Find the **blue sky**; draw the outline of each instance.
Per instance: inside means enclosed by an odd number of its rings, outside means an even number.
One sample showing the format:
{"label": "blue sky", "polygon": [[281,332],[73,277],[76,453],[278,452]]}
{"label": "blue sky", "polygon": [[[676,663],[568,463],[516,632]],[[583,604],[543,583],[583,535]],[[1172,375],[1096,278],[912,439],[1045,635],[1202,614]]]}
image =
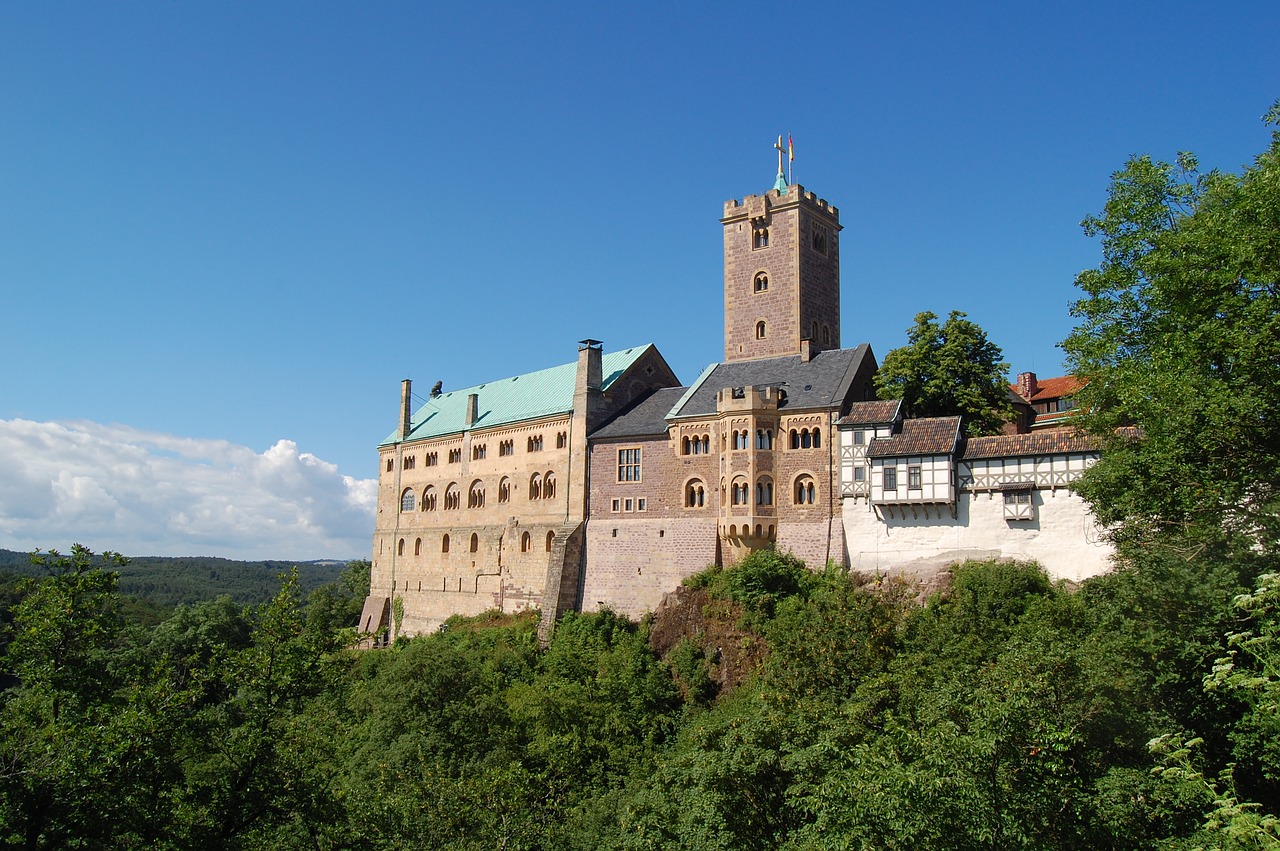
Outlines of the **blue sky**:
{"label": "blue sky", "polygon": [[1239,171],[1270,139],[1259,117],[1280,94],[1280,5],[1273,2],[1008,4],[886,3],[117,3],[2,3],[0,11],[0,548],[85,544],[143,554],[294,558],[366,556],[371,533],[375,445],[396,426],[400,378],[455,387],[573,360],[577,339],[600,338],[609,350],[653,341],[685,382],[722,353],[721,203],[771,187],[777,134],[795,137],[795,181],[841,207],[844,344],[868,341],[878,356],[901,344],[916,312],[964,310],[1001,346],[1012,369],[1059,375],[1075,274],[1100,257],[1077,223],[1102,207],[1109,177],[1132,154],[1195,151],[1205,165]]}

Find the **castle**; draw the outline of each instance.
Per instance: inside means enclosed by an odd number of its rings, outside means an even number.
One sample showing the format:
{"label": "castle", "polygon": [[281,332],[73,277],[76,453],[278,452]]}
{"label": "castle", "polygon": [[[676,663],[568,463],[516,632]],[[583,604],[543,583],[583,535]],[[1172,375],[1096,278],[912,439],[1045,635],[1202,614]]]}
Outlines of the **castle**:
{"label": "castle", "polygon": [[867,344],[841,348],[838,208],[780,175],[772,191],[724,204],[724,358],[684,387],[652,343],[606,354],[597,340],[580,341],[575,362],[444,393],[437,388],[415,412],[409,380],[402,383],[399,427],[379,445],[379,486],[369,595],[360,629],[385,638],[434,631],[449,615],[540,608],[544,638],[560,613],[606,607],[635,617],[651,610],[686,577],[712,564],[730,564],[757,548],[776,545],[815,566],[831,562],[862,570],[927,572],[967,557],[1036,558],[1053,575],[1077,579],[1106,570],[1111,554],[1083,501],[1066,487],[1098,457],[1093,445],[1067,430],[964,439],[958,418],[903,419],[897,402],[876,401],[872,380],[878,364]]}

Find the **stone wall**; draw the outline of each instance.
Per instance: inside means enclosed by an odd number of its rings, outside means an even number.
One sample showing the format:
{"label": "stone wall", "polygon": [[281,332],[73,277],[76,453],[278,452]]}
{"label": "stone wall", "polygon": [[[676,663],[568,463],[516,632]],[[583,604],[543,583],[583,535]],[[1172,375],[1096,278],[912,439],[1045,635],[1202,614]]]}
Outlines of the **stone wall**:
{"label": "stone wall", "polygon": [[1002,493],[960,493],[953,518],[948,510],[881,519],[865,499],[844,500],[844,527],[851,568],[861,571],[931,573],[962,560],[1001,558],[1036,561],[1053,577],[1077,581],[1110,570],[1113,548],[1104,538],[1084,499],[1064,488],[1032,490],[1036,514],[1035,520],[1006,520]]}

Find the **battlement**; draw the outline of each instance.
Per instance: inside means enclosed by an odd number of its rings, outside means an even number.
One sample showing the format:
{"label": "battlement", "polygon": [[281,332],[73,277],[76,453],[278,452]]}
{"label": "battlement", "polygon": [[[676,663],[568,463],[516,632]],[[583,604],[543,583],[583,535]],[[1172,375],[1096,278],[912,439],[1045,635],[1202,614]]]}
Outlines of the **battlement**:
{"label": "battlement", "polygon": [[732,200],[724,202],[724,215],[722,223],[744,218],[753,219],[763,217],[767,211],[774,209],[782,209],[795,206],[804,206],[821,213],[838,223],[838,208],[825,200],[806,190],[799,184],[793,184],[783,193],[775,189],[761,195],[748,195],[742,201]]}

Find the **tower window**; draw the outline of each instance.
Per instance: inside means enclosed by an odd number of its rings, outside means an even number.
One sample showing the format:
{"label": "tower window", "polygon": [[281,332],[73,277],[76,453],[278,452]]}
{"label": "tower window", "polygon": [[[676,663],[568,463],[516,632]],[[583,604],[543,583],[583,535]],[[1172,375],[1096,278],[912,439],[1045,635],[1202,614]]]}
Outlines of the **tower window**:
{"label": "tower window", "polygon": [[827,232],[825,228],[816,225],[812,227],[811,244],[814,251],[824,255],[827,253]]}
{"label": "tower window", "polygon": [[754,291],[757,293],[768,291],[769,287],[769,282],[768,275],[764,272],[759,272],[754,279]]}
{"label": "tower window", "polygon": [[758,322],[757,321],[755,332],[756,339],[764,339],[766,336],[766,324],[763,320]]}
{"label": "tower window", "polygon": [[767,248],[769,244],[769,231],[767,227],[761,226],[753,227],[752,234],[752,249],[759,249]]}

